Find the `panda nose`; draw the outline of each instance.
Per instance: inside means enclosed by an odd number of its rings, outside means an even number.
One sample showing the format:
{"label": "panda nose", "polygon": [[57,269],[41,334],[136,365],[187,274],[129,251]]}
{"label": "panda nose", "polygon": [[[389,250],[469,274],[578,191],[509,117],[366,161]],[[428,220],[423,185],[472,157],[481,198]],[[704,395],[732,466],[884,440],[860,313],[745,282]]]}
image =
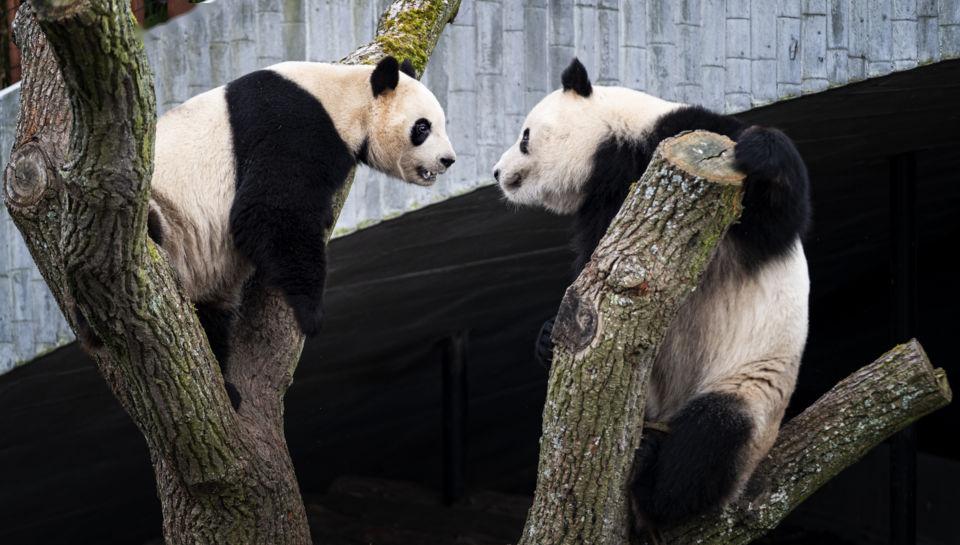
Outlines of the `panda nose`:
{"label": "panda nose", "polygon": [[495,169],[493,173],[494,177],[497,182],[499,182],[500,171],[499,169]]}
{"label": "panda nose", "polygon": [[444,157],[440,159],[441,164],[446,168],[448,168],[453,164],[455,163],[455,158],[451,157]]}

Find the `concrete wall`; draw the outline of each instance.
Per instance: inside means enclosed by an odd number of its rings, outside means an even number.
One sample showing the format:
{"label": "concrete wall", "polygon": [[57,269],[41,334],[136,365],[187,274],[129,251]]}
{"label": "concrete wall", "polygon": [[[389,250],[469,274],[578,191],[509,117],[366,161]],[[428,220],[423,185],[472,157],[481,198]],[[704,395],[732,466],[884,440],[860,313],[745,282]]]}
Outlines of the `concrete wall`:
{"label": "concrete wall", "polygon": [[[416,188],[362,169],[337,228],[339,235],[491,182],[490,170],[502,150],[515,139],[526,110],[559,84],[559,74],[574,54],[581,57],[596,83],[625,85],[669,98],[733,112],[960,55],[960,0],[464,0],[456,21],[446,29],[424,78],[446,109],[459,162],[433,189]],[[156,74],[157,105],[163,112],[196,94],[252,70],[284,60],[335,61],[373,36],[377,18],[389,0],[222,0],[198,6],[195,10],[147,33],[145,43]],[[0,207],[0,373],[72,338],[4,208]],[[20,95],[15,86],[0,96],[0,160],[7,162]]]}

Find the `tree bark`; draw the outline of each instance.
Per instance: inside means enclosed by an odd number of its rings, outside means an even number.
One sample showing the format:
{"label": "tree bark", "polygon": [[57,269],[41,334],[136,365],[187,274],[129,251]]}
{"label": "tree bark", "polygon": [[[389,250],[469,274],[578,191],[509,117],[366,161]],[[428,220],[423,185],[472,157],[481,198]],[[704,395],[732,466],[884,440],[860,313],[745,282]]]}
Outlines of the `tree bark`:
{"label": "tree bark", "polygon": [[719,135],[696,130],[662,142],[644,175],[632,190],[585,269],[564,295],[554,328],[554,357],[543,420],[538,480],[534,501],[520,543],[524,545],[599,544],[621,545],[630,541],[628,489],[634,456],[641,434],[647,382],[653,360],[667,328],[682,301],[696,286],[719,241],[739,213],[742,176],[734,170],[731,162],[733,142]]}
{"label": "tree bark", "polygon": [[[230,372],[245,401],[235,413],[225,394],[223,381],[190,302],[180,293],[173,270],[145,234],[156,117],[152,79],[128,2],[121,0],[30,0],[16,15],[16,40],[22,51],[24,69],[17,138],[5,176],[6,205],[69,323],[92,354],[112,390],[145,437],[155,469],[167,543],[246,543],[309,544],[306,516],[283,433],[283,399],[304,344],[290,310],[278,294],[254,287],[247,290]],[[396,0],[387,10],[384,21],[407,17],[403,12],[416,8],[417,24],[379,28],[397,35],[360,60],[373,63],[385,54],[408,56],[415,50],[418,71],[423,68],[443,28],[457,10],[460,0]],[[337,215],[349,189],[348,183],[337,200]]]}
{"label": "tree bark", "polygon": [[841,382],[806,410],[783,427],[770,453],[758,467],[744,495],[730,506],[677,527],[667,529],[648,544],[736,545],[749,543],[776,527],[792,510],[829,480],[885,439],[925,415],[948,404],[953,397],[944,370],[933,368],[919,343],[914,340],[896,347]]}

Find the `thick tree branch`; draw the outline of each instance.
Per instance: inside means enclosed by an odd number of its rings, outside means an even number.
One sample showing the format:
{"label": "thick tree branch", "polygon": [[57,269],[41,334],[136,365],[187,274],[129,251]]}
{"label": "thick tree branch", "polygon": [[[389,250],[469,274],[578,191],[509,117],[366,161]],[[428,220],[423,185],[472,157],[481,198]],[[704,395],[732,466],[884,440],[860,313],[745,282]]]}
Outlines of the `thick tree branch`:
{"label": "thick tree branch", "polygon": [[[249,289],[231,378],[245,395],[239,415],[229,406],[218,367],[198,323],[192,304],[181,294],[173,272],[157,247],[145,238],[146,209],[152,165],[155,112],[152,79],[129,5],[125,0],[33,0],[18,12],[15,38],[23,53],[24,74],[18,134],[4,183],[7,206],[71,326],[90,349],[109,385],[145,436],[153,460],[164,517],[164,530],[168,543],[309,543],[305,514],[283,434],[283,398],[300,354],[302,340],[286,304],[275,294]],[[415,59],[422,70],[444,26],[460,3],[454,0],[395,1],[385,20],[404,17],[396,11],[417,8],[423,24],[400,27],[381,24],[381,31],[397,34],[397,43],[422,44]],[[394,52],[387,44],[364,60],[371,63],[383,52],[411,56],[408,48]]]}
{"label": "thick tree branch", "polygon": [[700,130],[663,141],[644,175],[631,192],[584,271],[566,293],[554,327],[555,350],[543,420],[539,473],[535,499],[520,543],[526,545],[588,544],[621,544],[629,542],[629,508],[627,492],[636,448],[639,444],[649,370],[668,325],[684,299],[696,286],[720,239],[739,213],[742,176],[731,167],[732,140]]}
{"label": "thick tree branch", "polygon": [[925,415],[947,405],[953,397],[943,369],[933,369],[920,344],[914,340],[896,347],[841,382],[806,410],[783,427],[771,452],[758,468],[744,496],[725,509],[663,532],[658,541],[664,544],[736,545],[748,543],[773,529],[796,507],[824,484],[888,437]]}

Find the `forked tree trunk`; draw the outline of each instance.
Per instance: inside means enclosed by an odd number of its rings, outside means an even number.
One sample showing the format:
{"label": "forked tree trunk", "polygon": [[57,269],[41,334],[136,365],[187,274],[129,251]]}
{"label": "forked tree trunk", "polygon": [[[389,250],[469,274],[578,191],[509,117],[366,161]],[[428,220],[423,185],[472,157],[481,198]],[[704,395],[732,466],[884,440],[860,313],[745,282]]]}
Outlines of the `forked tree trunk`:
{"label": "forked tree trunk", "polygon": [[663,141],[640,181],[634,186],[587,266],[564,296],[554,328],[555,349],[545,408],[536,494],[520,543],[524,545],[619,545],[639,542],[654,545],[726,545],[747,543],[775,527],[796,506],[837,473],[887,437],[926,414],[949,403],[952,396],[943,371],[932,367],[916,341],[898,347],[842,382],[783,429],[769,456],[762,462],[743,497],[733,505],[677,527],[633,533],[629,494],[635,452],[641,437],[646,388],[651,367],[665,331],[686,295],[695,288],[715,247],[738,213],[741,176],[732,169],[732,141],[714,134],[697,131]]}
{"label": "forked tree trunk", "polygon": [[[277,293],[251,288],[246,295],[230,372],[245,401],[237,413],[224,394],[223,379],[190,303],[179,290],[170,266],[144,234],[156,117],[152,78],[127,0],[33,0],[19,9],[15,35],[23,56],[23,78],[17,138],[5,176],[5,203],[74,332],[92,331],[84,339],[110,387],[148,441],[163,512],[165,539],[172,544],[309,544],[305,512],[283,434],[283,399],[304,344],[290,310]],[[374,43],[363,47],[362,62],[374,62],[387,53],[411,58],[421,74],[444,26],[458,10],[460,0],[395,0],[382,17]],[[349,182],[338,197],[338,214],[349,188]]]}

